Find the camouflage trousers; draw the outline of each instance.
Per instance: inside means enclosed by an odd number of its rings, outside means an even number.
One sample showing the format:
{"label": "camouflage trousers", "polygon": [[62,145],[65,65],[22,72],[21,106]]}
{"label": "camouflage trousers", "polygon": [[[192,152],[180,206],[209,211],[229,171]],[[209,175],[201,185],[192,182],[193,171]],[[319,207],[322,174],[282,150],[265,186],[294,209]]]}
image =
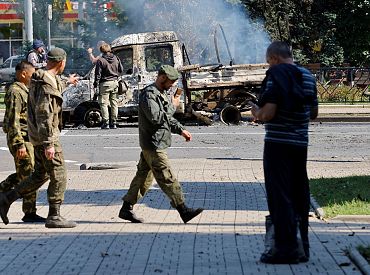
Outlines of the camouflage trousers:
{"label": "camouflage trousers", "polygon": [[[34,150],[33,145],[29,142],[25,142],[25,147],[27,151],[27,157],[23,159],[20,159],[16,157],[17,152],[17,148],[16,148],[10,144],[8,144],[9,149],[14,159],[15,164],[16,172],[8,176],[5,180],[0,183],[0,192],[5,192],[10,190],[16,187],[23,180],[30,176],[33,171],[34,167]],[[24,213],[35,213],[36,211],[37,189],[31,193],[28,194],[23,197],[23,202],[22,209]]]}
{"label": "camouflage trousers", "polygon": [[109,105],[111,109],[110,118],[110,124],[115,124],[117,120],[118,112],[118,81],[108,81],[100,83],[99,88],[99,95],[98,99],[102,115],[103,124],[104,123],[108,123],[109,121],[109,114],[108,107]]}
{"label": "camouflage trousers", "polygon": [[122,199],[127,202],[133,205],[148,192],[149,189],[152,184],[154,177],[163,192],[167,195],[171,202],[171,205],[175,208],[180,205],[185,203],[185,201],[181,186],[171,170],[167,154],[165,150],[158,150],[154,151],[144,150],[141,153],[139,162],[137,166],[137,172],[131,183],[128,191]]}
{"label": "camouflage trousers", "polygon": [[66,188],[67,178],[64,159],[61,146],[59,142],[54,145],[55,151],[55,155],[52,160],[48,160],[45,155],[45,150],[44,146],[34,146],[35,165],[34,170],[30,176],[25,180],[20,183],[15,189],[17,191],[23,196],[28,194],[37,190],[46,182],[50,180],[47,192],[48,199],[49,203],[62,203],[64,200],[64,195]]}

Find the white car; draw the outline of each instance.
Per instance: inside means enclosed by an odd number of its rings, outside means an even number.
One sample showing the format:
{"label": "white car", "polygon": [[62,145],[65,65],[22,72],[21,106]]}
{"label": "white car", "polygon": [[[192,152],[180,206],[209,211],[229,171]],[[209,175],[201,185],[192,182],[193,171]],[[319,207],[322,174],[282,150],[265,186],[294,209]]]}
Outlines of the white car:
{"label": "white car", "polygon": [[16,55],[10,57],[1,65],[0,66],[0,81],[1,83],[6,82],[13,81],[13,80],[15,76],[15,68],[17,64],[25,58],[23,55]]}

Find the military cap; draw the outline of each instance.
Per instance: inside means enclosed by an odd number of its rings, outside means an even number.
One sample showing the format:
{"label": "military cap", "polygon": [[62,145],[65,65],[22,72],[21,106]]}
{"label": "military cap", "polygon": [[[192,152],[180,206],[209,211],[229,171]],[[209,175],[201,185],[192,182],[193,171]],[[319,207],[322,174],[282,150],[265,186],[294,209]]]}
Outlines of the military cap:
{"label": "military cap", "polygon": [[159,74],[166,74],[167,77],[171,80],[177,80],[179,77],[179,72],[173,67],[169,65],[162,65],[159,70]]}
{"label": "military cap", "polygon": [[49,51],[47,56],[48,58],[48,60],[58,61],[62,61],[62,60],[66,59],[67,54],[66,53],[63,49],[56,47],[54,48],[53,48]]}

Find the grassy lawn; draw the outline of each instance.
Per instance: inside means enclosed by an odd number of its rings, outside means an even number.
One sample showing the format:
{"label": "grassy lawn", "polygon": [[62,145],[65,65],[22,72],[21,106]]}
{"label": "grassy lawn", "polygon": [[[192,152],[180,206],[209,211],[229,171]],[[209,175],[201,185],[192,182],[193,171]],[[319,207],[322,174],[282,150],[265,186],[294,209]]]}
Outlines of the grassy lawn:
{"label": "grassy lawn", "polygon": [[310,180],[311,193],[318,203],[324,210],[326,217],[330,218],[339,215],[370,215],[370,176],[351,176],[353,177],[335,178],[328,178],[314,179]]}

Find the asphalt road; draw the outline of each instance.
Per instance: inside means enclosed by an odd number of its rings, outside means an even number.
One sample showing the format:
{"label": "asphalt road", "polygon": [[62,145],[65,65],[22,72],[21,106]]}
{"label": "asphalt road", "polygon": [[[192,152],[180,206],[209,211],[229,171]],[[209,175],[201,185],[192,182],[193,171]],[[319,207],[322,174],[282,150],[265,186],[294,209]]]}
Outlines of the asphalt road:
{"label": "asphalt road", "polygon": [[[193,140],[186,143],[181,136],[173,135],[172,146],[168,151],[170,158],[174,159],[189,158],[232,159],[262,159],[264,127],[260,125],[252,125],[246,123],[240,126],[226,126],[221,124],[207,127],[203,126],[191,126],[186,128],[193,134]],[[138,161],[140,151],[138,137],[138,130],[135,125],[127,126],[113,130],[103,130],[99,128],[89,129],[71,129],[63,130],[61,139],[68,169],[79,170],[82,163],[107,163],[131,161]],[[355,161],[368,160],[370,149],[370,123],[312,123],[310,127],[310,137],[309,160],[318,161]],[[0,171],[10,171],[14,170],[13,160],[7,148],[5,135],[0,132]]]}

